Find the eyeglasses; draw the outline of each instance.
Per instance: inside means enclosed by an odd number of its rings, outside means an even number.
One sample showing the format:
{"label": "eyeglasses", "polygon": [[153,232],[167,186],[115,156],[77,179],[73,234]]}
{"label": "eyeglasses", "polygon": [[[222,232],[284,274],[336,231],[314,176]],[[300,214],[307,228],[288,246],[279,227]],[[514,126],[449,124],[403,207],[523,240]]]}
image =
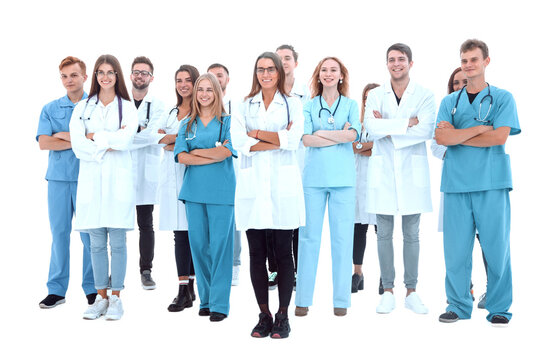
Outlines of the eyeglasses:
{"label": "eyeglasses", "polygon": [[274,74],[277,70],[275,69],[277,68],[272,66],[267,68],[257,67],[256,69],[256,73],[260,75],[264,74],[265,71],[268,71],[269,74]]}
{"label": "eyeglasses", "polygon": [[107,73],[103,71],[99,70],[100,71],[96,71],[96,76],[98,77],[102,77],[107,76],[111,78],[115,76],[117,73],[113,71],[107,71]]}
{"label": "eyeglasses", "polygon": [[151,76],[154,75],[150,72],[145,70],[140,71],[138,70],[133,70],[132,73],[132,75],[137,76],[142,75],[144,77]]}

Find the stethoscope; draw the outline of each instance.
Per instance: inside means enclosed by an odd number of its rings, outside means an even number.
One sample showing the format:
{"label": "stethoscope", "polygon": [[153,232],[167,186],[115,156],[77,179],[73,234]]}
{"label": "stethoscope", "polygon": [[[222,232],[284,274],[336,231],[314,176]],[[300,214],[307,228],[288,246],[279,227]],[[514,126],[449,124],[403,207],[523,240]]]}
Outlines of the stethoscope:
{"label": "stethoscope", "polygon": [[318,114],[320,126],[321,130],[322,129],[321,114],[323,110],[327,111],[330,115],[330,116],[327,120],[328,124],[333,125],[333,128],[335,131],[336,127],[334,117],[339,107],[341,98],[341,93],[338,98],[338,102],[335,109],[333,113],[332,113],[330,109],[324,107],[322,103],[322,95],[319,96],[320,109]]}
{"label": "stethoscope", "polygon": [[[194,139],[195,139],[198,125],[198,121],[197,118],[193,120],[195,124],[194,123],[192,126],[193,130],[193,136],[191,137],[186,137],[185,140],[190,141]],[[223,122],[221,120],[220,124],[218,141],[215,142],[215,147],[218,147],[222,145],[221,139],[222,133]],[[195,126],[195,128],[194,129],[194,124]]]}
{"label": "stethoscope", "polygon": [[[289,105],[285,95],[281,95],[284,100],[286,106],[287,114],[287,127],[289,127],[290,121],[290,116]],[[261,105],[261,101],[257,102],[258,105],[257,112],[257,114],[260,109]],[[251,108],[253,98],[250,99],[250,104],[249,108]]]}
{"label": "stethoscope", "polygon": [[[493,103],[493,98],[490,91],[490,85],[486,82],[487,86],[488,92],[480,101],[479,107],[478,118],[474,118],[476,121],[484,123],[489,123],[490,121],[491,120],[486,120],[490,113]],[[481,113],[482,103],[486,100],[484,99],[489,98],[490,100],[489,108],[484,118],[482,120],[481,117]],[[458,94],[455,105],[451,112],[452,120],[453,123],[454,121],[454,116],[457,110],[457,107],[459,103],[460,97],[462,93],[466,87],[466,85],[465,85]]]}
{"label": "stethoscope", "polygon": [[[91,119],[91,116],[99,101],[99,96],[96,96],[96,102],[93,104],[94,106],[90,112],[88,113],[88,117],[85,116],[86,111],[88,107],[89,102],[91,98],[90,96],[86,101],[85,106],[82,115],[80,116],[80,120],[84,122],[83,123],[84,125],[86,120],[87,121]],[[118,102],[119,122],[119,129],[121,128],[122,120],[122,102],[121,98],[118,94],[117,97]]]}

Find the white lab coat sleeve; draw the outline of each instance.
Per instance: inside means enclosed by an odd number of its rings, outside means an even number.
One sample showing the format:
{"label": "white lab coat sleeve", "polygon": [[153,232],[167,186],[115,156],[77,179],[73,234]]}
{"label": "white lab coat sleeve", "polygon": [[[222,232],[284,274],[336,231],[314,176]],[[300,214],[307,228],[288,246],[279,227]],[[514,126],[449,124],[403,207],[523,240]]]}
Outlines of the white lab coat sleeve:
{"label": "white lab coat sleeve", "polygon": [[[121,128],[114,132],[108,131],[99,131],[94,134],[94,141],[98,146],[99,149],[110,149],[123,151],[126,150],[130,150],[138,125],[137,112],[134,106],[129,101],[123,101],[123,115],[121,124]],[[118,114],[114,116],[118,116]]]}
{"label": "white lab coat sleeve", "polygon": [[292,97],[294,98],[289,97],[288,101],[290,109],[290,122],[292,122],[292,126],[289,130],[285,129],[278,131],[278,135],[280,143],[280,148],[286,150],[297,150],[303,134],[304,128],[304,122],[303,107],[301,102],[298,98]]}
{"label": "white lab coat sleeve", "polygon": [[430,146],[432,154],[437,158],[440,160],[444,160],[445,155],[447,148],[446,146],[437,144],[435,140],[436,139],[432,139],[431,146]]}
{"label": "white lab coat sleeve", "polygon": [[78,103],[73,111],[69,126],[72,149],[78,159],[86,161],[101,161],[103,155],[107,149],[100,149],[97,144],[93,140],[86,138],[86,128],[83,120],[80,119],[86,105],[86,100],[85,100]]}
{"label": "white lab coat sleeve", "polygon": [[163,147],[166,144],[159,144],[159,142],[166,134],[159,134],[158,131],[161,127],[165,114],[165,109],[163,103],[159,101],[153,101],[150,116],[150,120],[146,129],[136,133],[133,143],[131,146],[131,150],[135,150],[141,148],[153,145],[159,145],[159,147]]}
{"label": "white lab coat sleeve", "polygon": [[409,118],[401,119],[379,119],[374,117],[373,110],[382,113],[381,106],[384,100],[384,99],[373,91],[369,91],[367,99],[365,109],[364,123],[367,131],[375,140],[391,135],[405,135],[408,128]]}
{"label": "white lab coat sleeve", "polygon": [[392,133],[392,139],[395,149],[399,149],[425,142],[433,138],[435,127],[436,106],[434,96],[430,91],[426,91],[423,97],[420,109],[416,115],[419,122],[417,125],[407,128],[406,134],[397,136]]}
{"label": "white lab coat sleeve", "polygon": [[249,102],[245,101],[239,104],[238,109],[233,110],[231,122],[231,129],[230,129],[232,144],[233,148],[241,153],[246,156],[253,156],[257,152],[251,152],[250,149],[251,147],[259,142],[259,140],[252,138],[247,135],[246,118],[245,114],[248,108],[248,103]]}

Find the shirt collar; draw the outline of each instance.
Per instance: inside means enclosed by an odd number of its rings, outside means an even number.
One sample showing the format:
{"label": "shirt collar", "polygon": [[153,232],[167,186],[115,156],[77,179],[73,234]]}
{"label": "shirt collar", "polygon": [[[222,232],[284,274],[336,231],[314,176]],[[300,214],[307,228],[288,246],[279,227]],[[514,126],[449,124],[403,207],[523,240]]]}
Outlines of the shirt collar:
{"label": "shirt collar", "polygon": [[[76,105],[69,99],[68,95],[66,95],[60,99],[60,107],[73,107]],[[83,96],[82,96],[81,100],[86,99],[88,96],[86,92],[83,92]]]}
{"label": "shirt collar", "polygon": [[[416,85],[415,84],[412,80],[411,78],[409,82],[409,83],[404,93],[408,93],[410,94],[414,93]],[[384,88],[385,93],[393,93],[393,90],[390,79],[389,82],[385,83]]]}
{"label": "shirt collar", "polygon": [[[277,91],[274,97],[272,102],[274,102],[280,104],[284,104],[284,102],[283,95],[278,91]],[[251,103],[258,103],[262,102],[262,91],[260,91],[252,98],[250,99]]]}

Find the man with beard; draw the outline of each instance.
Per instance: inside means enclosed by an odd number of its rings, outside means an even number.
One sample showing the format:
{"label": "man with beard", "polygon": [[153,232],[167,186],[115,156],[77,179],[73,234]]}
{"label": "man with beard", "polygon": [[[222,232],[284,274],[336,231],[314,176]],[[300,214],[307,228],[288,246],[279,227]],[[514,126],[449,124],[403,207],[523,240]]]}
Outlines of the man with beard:
{"label": "man with beard", "polygon": [[157,196],[161,149],[158,143],[163,134],[158,134],[158,124],[164,111],[164,106],[161,101],[153,97],[148,93],[149,85],[154,79],[153,73],[154,69],[153,65],[149,58],[142,56],[134,58],[131,68],[132,95],[138,112],[139,129],[134,139],[132,155],[133,160],[134,180],[136,195],[136,202],[137,220],[139,231],[140,268],[142,287],[146,290],[154,290],[156,285],[151,276],[152,263],[154,255],[154,247],[155,239],[153,227],[153,213],[154,205],[159,200]]}

